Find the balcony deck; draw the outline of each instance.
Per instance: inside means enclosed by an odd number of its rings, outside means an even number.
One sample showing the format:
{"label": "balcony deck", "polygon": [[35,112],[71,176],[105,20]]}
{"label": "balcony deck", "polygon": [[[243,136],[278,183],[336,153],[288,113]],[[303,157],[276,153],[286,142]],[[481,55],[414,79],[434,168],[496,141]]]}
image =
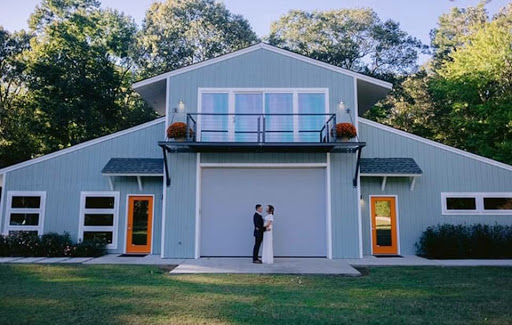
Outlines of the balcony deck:
{"label": "balcony deck", "polygon": [[202,114],[187,114],[187,133],[184,139],[177,140],[167,139],[158,143],[163,149],[175,152],[340,152],[355,153],[367,144],[364,142],[352,141],[342,142],[338,141],[336,135],[336,114],[226,114],[204,113]]}

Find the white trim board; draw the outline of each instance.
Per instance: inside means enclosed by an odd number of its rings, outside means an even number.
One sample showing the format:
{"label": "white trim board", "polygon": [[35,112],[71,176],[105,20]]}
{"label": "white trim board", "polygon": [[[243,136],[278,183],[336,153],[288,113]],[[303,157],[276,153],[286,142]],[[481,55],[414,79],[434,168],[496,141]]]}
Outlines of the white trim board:
{"label": "white trim board", "polygon": [[[108,249],[117,249],[118,245],[119,222],[120,192],[116,191],[81,191],[80,194],[79,221],[78,239],[79,241],[83,240],[83,235],[84,231],[96,231],[100,232],[104,231],[107,232],[112,231],[112,244],[109,244],[105,247]],[[113,226],[84,226],[84,222],[86,210],[85,205],[86,198],[90,196],[95,197],[114,197],[114,207],[111,209],[92,209],[95,211],[89,211],[92,213],[113,213]]]}
{"label": "white trim board", "polygon": [[116,132],[112,134],[101,137],[73,146],[36,158],[10,166],[0,170],[0,174],[4,174],[33,164],[41,162],[64,155],[87,147],[109,140],[149,127],[165,122],[165,116],[146,123],[124,130]]}
{"label": "white trim board", "polygon": [[[164,258],[164,250],[165,244],[164,246],[165,232],[166,208],[167,192],[168,188],[165,179],[163,179],[162,184],[162,193],[161,200],[162,198],[161,206],[162,210],[161,215],[161,233],[160,254],[161,258]],[[166,77],[166,97],[165,110],[166,108],[165,124],[163,139],[167,137],[166,131],[169,125],[169,114],[166,113],[169,112],[170,92],[169,90],[170,86],[170,79]],[[166,177],[165,161],[162,163],[164,174]],[[164,149],[163,153],[168,159],[167,153]]]}
{"label": "white trim board", "polygon": [[332,204],[331,199],[332,201],[331,192],[331,159],[329,151],[326,155],[327,163],[326,170],[326,174],[327,180],[326,178],[327,194],[327,228],[327,259],[333,259],[332,248]]}
{"label": "white trim board", "polygon": [[128,220],[129,202],[129,198],[132,197],[152,197],[153,202],[152,213],[152,225],[150,245],[150,253],[148,254],[152,255],[154,250],[153,247],[154,247],[153,242],[155,240],[155,236],[153,236],[154,232],[155,206],[155,195],[153,194],[127,194],[126,197],[126,202],[124,230],[123,250],[122,250],[124,254],[127,254],[127,234],[128,234],[127,230]]}
{"label": "white trim board", "polygon": [[[329,105],[329,88],[248,88],[205,88],[199,87],[197,101],[198,105],[197,109],[197,113],[202,113],[202,102],[203,94],[224,94],[228,95],[228,114],[236,114],[235,100],[235,96],[239,94],[260,94],[262,98],[261,114],[265,114],[266,108],[266,102],[265,98],[266,94],[280,94],[284,93],[288,94],[292,94],[293,99],[292,103],[293,110],[293,114],[299,114],[299,103],[298,98],[299,94],[323,94],[324,96],[325,114],[330,114]],[[299,136],[299,131],[298,129],[299,121],[296,115],[293,121],[294,138],[297,139]],[[233,142],[235,137],[234,132],[234,127],[232,123],[228,123],[228,133],[229,141]],[[201,130],[201,120],[202,116],[198,116],[198,128],[196,136],[198,140],[202,133]]]}
{"label": "white trim board", "polygon": [[398,135],[404,137],[424,143],[428,145],[432,146],[466,157],[497,167],[510,171],[512,171],[512,166],[478,155],[459,149],[430,140],[407,132],[399,130],[395,128],[391,127],[363,118],[359,117],[359,121],[364,124],[378,128]]}
{"label": "white trim board", "polygon": [[324,163],[201,163],[198,165],[202,168],[324,168],[328,166],[328,162]]}
{"label": "white trim board", "polygon": [[373,231],[372,227],[373,223],[372,214],[372,205],[371,201],[373,197],[382,198],[394,198],[395,200],[396,223],[397,246],[397,255],[401,255],[400,234],[399,209],[398,195],[390,194],[386,194],[384,195],[369,195],[369,199],[368,201],[369,207],[368,207],[370,222],[370,237],[369,235],[370,241],[370,254],[374,256],[373,247]]}
{"label": "white trim board", "polygon": [[326,256],[328,259],[332,259],[332,221],[330,207],[331,192],[330,185],[330,167],[329,152],[327,155],[327,159],[326,163],[259,163],[255,164],[247,163],[200,163],[200,155],[198,152],[197,161],[197,166],[196,173],[197,177],[196,184],[196,215],[195,219],[196,225],[195,230],[195,244],[194,255],[195,259],[199,259],[201,257],[200,246],[201,228],[200,224],[201,220],[201,208],[200,204],[201,198],[201,188],[202,168],[222,168],[226,169],[235,168],[289,168],[295,169],[300,168],[325,168],[326,172],[326,180],[327,196],[326,200],[327,204],[326,211],[326,241],[327,245],[326,250]]}
{"label": "white trim board", "polygon": [[[47,191],[8,191],[6,199],[6,208],[4,230],[4,234],[8,235],[9,231],[37,231],[38,235],[42,235],[44,230],[45,213],[46,205],[46,199]],[[10,217],[11,213],[32,213],[39,214],[38,225],[34,226],[10,226]],[[29,196],[40,197],[40,204],[39,208],[12,208],[12,198],[16,196]]]}
{"label": "white trim board", "polygon": [[6,190],[5,186],[6,182],[7,174],[2,174],[2,176],[0,186],[2,189],[0,196],[0,233],[3,233],[1,228],[2,228],[3,223],[5,214],[4,213],[4,209],[6,197]]}
{"label": "white trim board", "polygon": [[107,173],[102,173],[103,176],[114,177],[162,177],[164,176],[163,172],[162,174],[136,174],[138,173],[131,174],[125,173],[125,174]]}
{"label": "white trim board", "polygon": [[265,43],[261,43],[227,54],[194,64],[147,79],[137,82],[132,85],[132,89],[137,89],[173,76],[181,74],[233,58],[242,55],[255,51],[259,49],[264,49],[270,51],[289,57],[326,69],[353,77],[388,89],[392,89],[392,84],[381,80],[358,73],[342,68],[331,65],[308,57],[286,50]]}
{"label": "white trim board", "polygon": [[[512,215],[512,210],[499,210],[485,209],[484,202],[484,198],[512,198],[512,192],[441,192],[441,203],[442,215],[467,215],[482,215],[503,216]],[[472,198],[475,200],[476,208],[473,210],[447,210],[447,198]]]}

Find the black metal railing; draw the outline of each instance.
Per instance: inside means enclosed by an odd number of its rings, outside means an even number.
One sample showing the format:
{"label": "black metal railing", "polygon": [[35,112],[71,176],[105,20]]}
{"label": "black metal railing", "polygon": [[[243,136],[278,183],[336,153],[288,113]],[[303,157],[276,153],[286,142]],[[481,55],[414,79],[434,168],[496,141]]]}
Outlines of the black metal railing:
{"label": "black metal railing", "polygon": [[189,113],[186,117],[187,130],[186,137],[186,142],[219,143],[239,142],[254,143],[327,143],[336,141],[336,114],[330,114],[258,114],[231,114],[209,113]]}

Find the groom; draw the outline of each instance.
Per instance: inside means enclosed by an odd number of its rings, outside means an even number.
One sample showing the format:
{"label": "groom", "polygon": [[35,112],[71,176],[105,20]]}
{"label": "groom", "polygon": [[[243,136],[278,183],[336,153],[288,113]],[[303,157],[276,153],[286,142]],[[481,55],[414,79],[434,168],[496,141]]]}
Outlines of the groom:
{"label": "groom", "polygon": [[257,264],[261,264],[262,262],[258,257],[261,244],[262,244],[264,231],[267,229],[264,226],[264,221],[262,215],[262,211],[263,209],[261,204],[257,204],[255,208],[256,210],[253,217],[255,242],[253,250],[253,263]]}

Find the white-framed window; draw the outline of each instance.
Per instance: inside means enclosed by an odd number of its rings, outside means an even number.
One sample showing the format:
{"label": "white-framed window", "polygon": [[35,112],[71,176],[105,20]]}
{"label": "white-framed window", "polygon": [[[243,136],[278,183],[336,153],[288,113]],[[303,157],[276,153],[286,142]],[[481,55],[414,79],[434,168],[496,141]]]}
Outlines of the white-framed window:
{"label": "white-framed window", "polygon": [[42,191],[9,191],[7,194],[7,201],[5,227],[5,233],[8,234],[21,231],[32,232],[42,235],[43,231],[46,196],[46,192]]}
{"label": "white-framed window", "polygon": [[466,215],[470,214],[481,215],[512,215],[512,192],[503,193],[495,192],[482,193],[476,192],[462,192],[458,193],[441,193],[442,207],[442,213],[445,215]]}
{"label": "white-framed window", "polygon": [[[320,139],[318,131],[322,129],[328,118],[329,108],[329,93],[328,88],[199,88],[198,113],[211,114],[200,116],[199,127],[197,137],[200,142],[257,142],[258,125],[265,128],[267,142],[316,142]],[[258,114],[265,114],[266,118],[264,122],[259,120]],[[319,115],[301,116],[296,114],[317,114]],[[295,116],[286,116],[285,114],[295,114]]]}
{"label": "white-framed window", "polygon": [[113,249],[117,248],[117,236],[119,208],[119,192],[81,192],[79,228],[79,240],[105,239],[107,242],[107,249]]}

